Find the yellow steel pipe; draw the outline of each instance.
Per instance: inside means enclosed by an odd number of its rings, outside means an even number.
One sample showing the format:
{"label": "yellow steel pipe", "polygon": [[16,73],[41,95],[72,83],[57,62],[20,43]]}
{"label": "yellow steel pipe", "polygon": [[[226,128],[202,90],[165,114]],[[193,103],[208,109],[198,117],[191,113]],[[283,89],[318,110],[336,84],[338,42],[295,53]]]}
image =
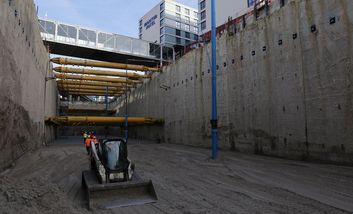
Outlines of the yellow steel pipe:
{"label": "yellow steel pipe", "polygon": [[[101,90],[106,91],[107,89],[107,87],[101,86],[94,86],[78,85],[66,85],[58,84],[58,88],[63,90],[72,89],[80,89],[97,90]],[[108,87],[108,91],[126,91],[129,89],[124,88],[112,87]]]}
{"label": "yellow steel pipe", "polygon": [[113,92],[111,91],[107,93],[105,91],[101,90],[95,90],[79,89],[65,89],[60,91],[64,91],[70,93],[78,92],[81,93],[96,93],[105,94],[103,95],[108,94],[126,94],[123,92]]}
{"label": "yellow steel pipe", "polygon": [[[84,96],[104,96],[102,97],[106,96],[106,94],[96,93],[88,93],[74,92],[70,92],[69,95]],[[107,94],[108,97],[119,97],[123,95],[124,94]]]}
{"label": "yellow steel pipe", "polygon": [[75,68],[67,67],[59,66],[61,67],[57,67],[53,68],[54,71],[62,73],[67,73],[84,74],[95,75],[110,76],[125,77],[133,79],[147,78],[151,78],[151,76],[145,75],[140,75],[135,73],[117,72],[119,71],[105,70],[88,69],[82,68]]}
{"label": "yellow steel pipe", "polygon": [[[74,124],[123,124],[125,121],[125,117],[107,117],[87,116],[59,116],[55,117],[51,117],[46,120],[48,122],[53,122],[61,125]],[[154,124],[163,123],[162,119],[151,118],[147,117],[128,117],[128,123],[131,124]]]}
{"label": "yellow steel pipe", "polygon": [[70,79],[79,80],[96,81],[107,82],[120,83],[124,83],[135,84],[142,83],[142,81],[132,80],[126,80],[122,78],[110,78],[106,77],[90,76],[75,75],[61,74],[55,73],[54,76],[59,79]]}
{"label": "yellow steel pipe", "polygon": [[121,95],[122,95],[126,93],[120,92],[114,92],[106,93],[99,91],[89,90],[79,91],[65,90],[61,90],[61,92],[65,92],[69,94],[93,94],[105,96],[106,95],[110,96]]}
{"label": "yellow steel pipe", "polygon": [[146,71],[159,72],[160,70],[159,68],[147,67],[147,66],[118,63],[107,62],[88,60],[75,59],[63,58],[53,58],[52,57],[51,62],[58,64],[65,65],[74,65],[85,66],[98,67],[111,68],[129,70],[142,71]]}
{"label": "yellow steel pipe", "polygon": [[130,88],[134,86],[130,84],[120,83],[103,82],[93,81],[88,81],[70,80],[57,80],[57,84],[66,85],[79,85],[96,86],[104,86],[122,88]]}

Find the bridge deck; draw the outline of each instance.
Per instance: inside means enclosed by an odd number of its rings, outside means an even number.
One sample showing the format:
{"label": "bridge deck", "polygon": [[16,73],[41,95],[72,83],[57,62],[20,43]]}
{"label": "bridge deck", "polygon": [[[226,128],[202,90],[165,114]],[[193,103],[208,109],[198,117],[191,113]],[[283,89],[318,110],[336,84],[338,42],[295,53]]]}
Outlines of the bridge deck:
{"label": "bridge deck", "polygon": [[161,62],[169,62],[174,60],[174,48],[134,38],[111,33],[104,32],[81,27],[49,20],[39,19],[39,24],[42,38],[45,44],[49,46],[50,53],[61,55],[105,61],[124,63],[145,65],[150,66],[155,66]]}

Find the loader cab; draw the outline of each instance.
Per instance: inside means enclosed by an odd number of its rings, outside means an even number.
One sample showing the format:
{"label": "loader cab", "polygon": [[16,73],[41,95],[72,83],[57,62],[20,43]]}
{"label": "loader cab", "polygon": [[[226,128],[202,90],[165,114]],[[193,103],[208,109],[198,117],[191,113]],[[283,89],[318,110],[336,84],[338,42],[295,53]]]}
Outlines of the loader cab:
{"label": "loader cab", "polygon": [[107,139],[101,140],[98,146],[98,155],[105,170],[105,175],[106,179],[104,179],[107,183],[112,182],[118,182],[130,180],[132,179],[133,172],[134,170],[134,166],[128,158],[128,154],[126,141],[120,137],[116,139]]}
{"label": "loader cab", "polygon": [[129,160],[128,162],[127,156],[128,156],[126,141],[122,139],[110,139],[108,140],[103,140],[102,145],[101,143],[102,149],[102,160],[104,165],[106,169],[113,170],[123,170],[127,169]]}

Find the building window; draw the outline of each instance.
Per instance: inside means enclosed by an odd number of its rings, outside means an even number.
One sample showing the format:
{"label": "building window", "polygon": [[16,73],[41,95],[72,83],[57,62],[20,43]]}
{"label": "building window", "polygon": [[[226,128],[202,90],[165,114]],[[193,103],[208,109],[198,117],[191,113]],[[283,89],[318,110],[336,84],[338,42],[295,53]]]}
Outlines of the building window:
{"label": "building window", "polygon": [[177,13],[176,14],[176,20],[180,21],[181,19],[181,14]]}
{"label": "building window", "polygon": [[164,36],[160,36],[160,43],[164,43],[165,41],[165,36],[163,35]]}
{"label": "building window", "polygon": [[[206,1],[204,0],[200,2],[200,10],[201,10],[205,9],[206,5]],[[248,0],[248,1],[249,1],[250,0]]]}
{"label": "building window", "polygon": [[198,35],[194,34],[194,40],[197,41],[198,41]]}
{"label": "building window", "polygon": [[181,12],[181,7],[178,5],[176,5],[176,10],[177,12]]}
{"label": "building window", "polygon": [[181,36],[181,31],[177,29],[176,30],[176,34],[177,36]]}
{"label": "building window", "polygon": [[189,32],[185,32],[185,36],[186,38],[190,38],[190,33]]}
{"label": "building window", "polygon": [[185,44],[187,45],[191,43],[190,40],[185,40]]}
{"label": "building window", "polygon": [[247,0],[248,4],[248,7],[254,6],[256,0]]}
{"label": "building window", "polygon": [[142,27],[142,22],[143,22],[142,18],[139,22],[139,26]]}
{"label": "building window", "polygon": [[198,27],[193,27],[193,31],[196,33],[198,33]]}
{"label": "building window", "polygon": [[203,21],[201,24],[201,30],[205,30],[206,28],[206,21]]}
{"label": "building window", "polygon": [[175,35],[176,29],[171,27],[164,27],[164,34],[171,34]]}
{"label": "building window", "polygon": [[140,34],[139,37],[139,39],[142,39],[142,34]]}
{"label": "building window", "polygon": [[163,11],[161,12],[160,13],[160,18],[164,18],[164,11]]}
{"label": "building window", "polygon": [[201,20],[207,19],[206,18],[206,11],[202,11],[201,14]]}
{"label": "building window", "polygon": [[163,27],[161,28],[160,29],[160,35],[164,34],[164,27]]}
{"label": "building window", "polygon": [[177,21],[176,24],[176,28],[181,28],[181,23]]}
{"label": "building window", "polygon": [[142,31],[142,27],[139,27],[139,32],[141,35]]}
{"label": "building window", "polygon": [[160,11],[164,10],[165,9],[165,5],[163,1],[160,5]]}
{"label": "building window", "polygon": [[190,25],[185,25],[185,29],[186,31],[190,31]]}
{"label": "building window", "polygon": [[190,17],[186,16],[185,17],[185,21],[186,23],[190,23]]}
{"label": "building window", "polygon": [[176,42],[177,44],[181,44],[181,39],[180,38],[176,38]]}
{"label": "building window", "polygon": [[186,15],[190,15],[190,10],[186,8],[185,9],[185,13]]}
{"label": "building window", "polygon": [[198,12],[194,11],[194,17],[198,17]]}
{"label": "building window", "polygon": [[164,19],[161,19],[160,22],[160,26],[163,26],[164,24]]}

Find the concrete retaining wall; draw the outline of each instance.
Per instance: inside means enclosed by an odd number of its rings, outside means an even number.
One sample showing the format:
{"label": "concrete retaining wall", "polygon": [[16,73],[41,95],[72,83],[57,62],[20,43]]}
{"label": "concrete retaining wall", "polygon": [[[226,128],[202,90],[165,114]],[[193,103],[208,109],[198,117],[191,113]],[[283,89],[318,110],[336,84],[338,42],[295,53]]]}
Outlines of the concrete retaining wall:
{"label": "concrete retaining wall", "polygon": [[[353,45],[353,4],[348,0],[302,0],[289,2],[282,8],[276,5],[272,8],[269,16],[255,21],[233,35],[226,32],[218,38],[217,44],[218,50],[217,56],[219,67],[217,76],[218,92],[219,134],[220,148],[297,159],[313,159],[353,164],[353,70],[352,63]],[[150,128],[130,130],[133,135],[150,138],[161,137],[165,142],[210,147],[211,80],[210,65],[210,50],[207,46],[189,53],[174,64],[165,68],[163,73],[154,75],[153,79],[131,93],[129,107],[130,116],[143,116],[160,117],[165,119],[164,129]],[[122,115],[125,107],[118,106]]]}
{"label": "concrete retaining wall", "polygon": [[54,129],[51,127],[45,127],[44,122],[45,116],[55,115],[56,111],[56,95],[55,82],[51,81],[45,83],[45,77],[49,75],[51,71],[48,54],[41,40],[35,8],[32,1],[10,0],[12,1],[0,1],[0,109],[0,131],[2,135],[0,139],[0,170],[12,164],[12,162],[28,151],[41,145],[46,141],[51,141],[54,135]]}

